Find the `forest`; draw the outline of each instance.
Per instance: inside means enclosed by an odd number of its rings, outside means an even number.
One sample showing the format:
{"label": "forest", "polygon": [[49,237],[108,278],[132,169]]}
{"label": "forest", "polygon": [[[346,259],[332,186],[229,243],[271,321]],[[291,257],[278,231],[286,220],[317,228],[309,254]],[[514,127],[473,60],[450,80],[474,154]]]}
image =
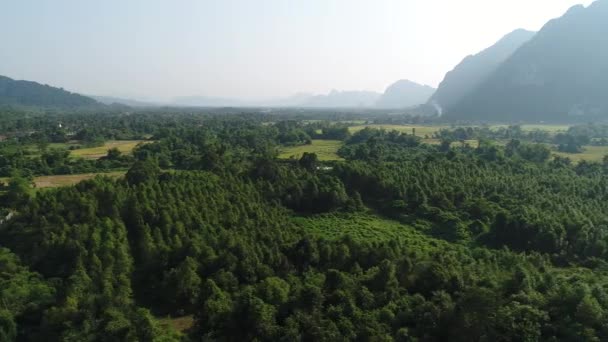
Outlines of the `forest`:
{"label": "forest", "polygon": [[[420,119],[365,113],[216,110],[141,109],[127,114],[118,110],[96,115],[85,112],[35,112],[3,107],[0,116],[0,190],[0,341],[544,341],[608,341],[608,160],[576,162],[555,153],[549,146],[572,153],[583,145],[600,144],[608,137],[608,125],[578,125],[558,133],[509,127],[442,127],[430,138],[411,132],[372,128],[350,129],[356,124],[421,123]],[[340,141],[337,160],[321,160],[313,151],[294,158],[278,158],[282,148],[309,145],[317,139]],[[112,148],[98,160],[73,157],[74,149],[100,145],[109,140],[146,140],[127,154]],[[35,176],[76,174],[88,171],[100,175],[73,185],[49,189],[34,188],[32,181]],[[103,172],[123,170],[124,177],[106,177]]]}

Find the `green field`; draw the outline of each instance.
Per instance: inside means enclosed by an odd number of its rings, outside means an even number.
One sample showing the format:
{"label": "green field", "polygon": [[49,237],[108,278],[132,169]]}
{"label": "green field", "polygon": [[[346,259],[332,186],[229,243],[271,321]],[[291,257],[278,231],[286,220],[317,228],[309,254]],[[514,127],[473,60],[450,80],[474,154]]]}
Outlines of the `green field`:
{"label": "green field", "polygon": [[122,140],[120,141],[114,140],[112,141],[108,141],[102,146],[90,148],[86,148],[78,149],[71,151],[71,156],[81,157],[87,159],[98,159],[107,155],[107,151],[112,148],[118,148],[121,152],[126,154],[131,153],[136,146],[141,143],[146,143],[146,140]]}
{"label": "green field", "polygon": [[599,162],[603,160],[604,156],[608,155],[608,146],[584,146],[583,149],[584,149],[583,153],[572,153],[554,152],[554,154],[562,157],[566,157],[572,160],[572,162],[576,163],[582,160],[588,161]]}
{"label": "green field", "polygon": [[358,241],[406,241],[411,245],[429,246],[430,245],[435,246],[446,242],[428,237],[414,227],[402,224],[396,221],[381,218],[373,215],[357,214],[328,214],[309,217],[295,217],[294,220],[298,226],[326,239],[339,239],[347,235]]}
{"label": "green field", "polygon": [[287,147],[280,149],[279,158],[284,159],[295,158],[299,159],[304,152],[312,153],[316,153],[319,159],[323,161],[337,160],[341,160],[343,159],[336,154],[342,145],[342,142],[337,140],[312,140],[312,144],[291,147]]}

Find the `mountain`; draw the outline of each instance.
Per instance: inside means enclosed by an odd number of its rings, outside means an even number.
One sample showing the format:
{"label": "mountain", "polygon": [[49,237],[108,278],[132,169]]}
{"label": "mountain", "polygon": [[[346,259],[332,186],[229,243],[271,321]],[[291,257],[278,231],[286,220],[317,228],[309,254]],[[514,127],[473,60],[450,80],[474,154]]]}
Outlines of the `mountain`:
{"label": "mountain", "polygon": [[225,98],[221,98],[202,96],[188,96],[186,97],[181,97],[175,98],[171,105],[175,106],[192,107],[238,107],[247,106],[247,104],[244,100]]}
{"label": "mountain", "polygon": [[503,121],[561,121],[588,120],[608,115],[608,45],[605,40],[608,35],[608,0],[598,0],[586,8],[580,5],[572,8],[563,16],[547,23],[535,37],[523,45],[477,88],[446,114],[453,119]]}
{"label": "mountain", "polygon": [[382,95],[379,93],[367,91],[342,91],[332,90],[329,94],[312,96],[301,103],[300,106],[307,107],[323,107],[327,108],[346,107],[372,107]]}
{"label": "mountain", "polygon": [[7,105],[36,106],[66,108],[81,107],[99,105],[99,103],[93,99],[88,97],[66,91],[63,89],[40,84],[35,82],[18,80],[14,80],[4,76],[0,76],[0,104]]}
{"label": "mountain", "polygon": [[431,98],[429,103],[437,105],[447,110],[462,100],[464,96],[473,91],[486,79],[506,60],[520,47],[531,39],[536,33],[520,29],[509,33],[492,46],[475,55],[468,56],[451,71],[447,73],[444,79],[440,84],[436,92]]}
{"label": "mountain", "polygon": [[399,80],[388,87],[384,93],[378,100],[376,103],[376,107],[383,108],[405,108],[426,103],[436,90],[429,86],[423,85],[407,80]]}
{"label": "mountain", "polygon": [[164,104],[160,103],[149,102],[123,98],[107,96],[88,96],[99,102],[107,105],[118,104],[124,105],[132,107],[152,107],[161,106]]}

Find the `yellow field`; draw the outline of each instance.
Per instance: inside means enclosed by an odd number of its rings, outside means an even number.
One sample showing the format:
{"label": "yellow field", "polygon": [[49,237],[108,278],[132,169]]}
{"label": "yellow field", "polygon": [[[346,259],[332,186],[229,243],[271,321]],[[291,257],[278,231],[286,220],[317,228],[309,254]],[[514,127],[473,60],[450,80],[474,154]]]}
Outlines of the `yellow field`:
{"label": "yellow field", "polygon": [[194,324],[194,316],[183,316],[185,317],[169,318],[163,318],[159,319],[160,324],[165,326],[169,326],[181,333],[191,328]]}
{"label": "yellow field", "polygon": [[87,159],[98,159],[107,155],[107,151],[112,148],[118,148],[121,152],[126,154],[131,153],[136,146],[141,143],[145,143],[148,141],[142,140],[124,140],[122,141],[110,141],[106,142],[103,146],[90,148],[84,148],[71,151],[71,156],[81,157]]}
{"label": "yellow field", "polygon": [[118,178],[124,176],[125,172],[121,171],[117,171],[119,172],[101,173],[75,174],[73,175],[66,175],[44,176],[34,178],[34,183],[36,188],[51,188],[74,185],[81,181],[91,179],[98,175],[111,177],[114,178]]}
{"label": "yellow field", "polygon": [[572,162],[576,163],[582,160],[599,162],[602,161],[605,155],[608,155],[608,146],[583,146],[584,152],[582,153],[572,153],[554,152],[554,154],[562,157],[566,157],[572,160]]}
{"label": "yellow field", "polygon": [[279,158],[284,159],[288,159],[292,157],[299,159],[304,152],[312,153],[316,153],[319,159],[323,161],[336,160],[343,160],[337,154],[337,152],[342,145],[342,142],[337,140],[313,140],[311,145],[306,145],[290,147],[286,147],[280,150]]}

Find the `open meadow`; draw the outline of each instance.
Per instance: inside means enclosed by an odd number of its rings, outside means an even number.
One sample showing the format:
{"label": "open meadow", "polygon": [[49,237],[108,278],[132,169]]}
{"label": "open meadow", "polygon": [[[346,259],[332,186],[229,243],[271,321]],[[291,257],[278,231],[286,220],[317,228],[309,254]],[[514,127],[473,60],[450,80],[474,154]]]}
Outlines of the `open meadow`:
{"label": "open meadow", "polygon": [[118,150],[125,154],[130,154],[137,145],[148,142],[144,140],[112,140],[105,142],[103,146],[88,148],[83,148],[70,151],[72,156],[81,157],[87,159],[98,159],[107,155],[108,150],[112,148],[118,148]]}
{"label": "open meadow", "polygon": [[319,159],[323,161],[340,160],[343,159],[336,154],[342,145],[342,142],[337,140],[312,140],[311,145],[304,145],[282,148],[279,154],[279,158],[284,159],[288,159],[293,157],[299,159],[305,152],[310,153],[316,153]]}
{"label": "open meadow", "polygon": [[603,160],[604,156],[608,155],[608,146],[583,146],[583,153],[575,153],[553,152],[553,154],[562,157],[566,157],[573,161],[572,162],[576,163],[583,160],[593,162],[600,162]]}

